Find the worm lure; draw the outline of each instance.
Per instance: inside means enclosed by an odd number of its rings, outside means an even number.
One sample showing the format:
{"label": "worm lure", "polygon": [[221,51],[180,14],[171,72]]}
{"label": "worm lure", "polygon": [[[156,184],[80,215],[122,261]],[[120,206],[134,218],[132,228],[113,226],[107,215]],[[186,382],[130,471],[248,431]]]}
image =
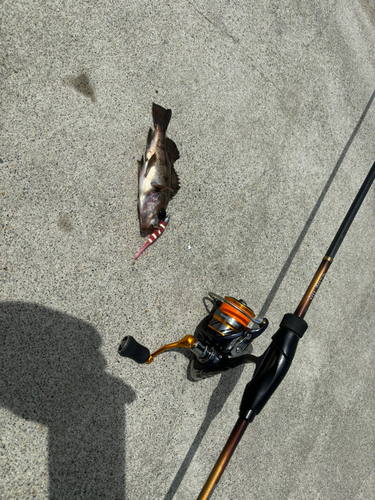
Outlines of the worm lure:
{"label": "worm lure", "polygon": [[163,233],[170,219],[169,215],[168,217],[166,217],[164,221],[161,221],[157,229],[154,230],[146,242],[139,251],[134,257],[134,261],[135,259],[136,261],[141,254],[147,248]]}

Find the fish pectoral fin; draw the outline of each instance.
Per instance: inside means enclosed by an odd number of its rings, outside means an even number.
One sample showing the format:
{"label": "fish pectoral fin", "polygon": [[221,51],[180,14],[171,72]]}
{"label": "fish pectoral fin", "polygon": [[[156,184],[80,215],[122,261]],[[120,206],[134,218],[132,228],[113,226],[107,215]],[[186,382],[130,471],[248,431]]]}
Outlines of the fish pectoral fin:
{"label": "fish pectoral fin", "polygon": [[172,164],[180,158],[180,155],[178,149],[176,145],[171,139],[167,138],[166,139],[166,147],[170,161]]}
{"label": "fish pectoral fin", "polygon": [[146,170],[144,175],[145,175],[146,178],[150,170],[155,163],[157,159],[156,154],[155,152],[148,161],[147,164]]}
{"label": "fish pectoral fin", "polygon": [[150,128],[148,133],[146,145],[146,153],[149,148],[154,137],[154,133],[152,129],[153,128]]}
{"label": "fish pectoral fin", "polygon": [[151,184],[155,192],[167,191],[173,194],[173,189],[168,187],[164,185],[162,185],[152,182]]}
{"label": "fish pectoral fin", "polygon": [[171,171],[171,188],[173,192],[173,194],[172,196],[176,195],[179,189],[180,189],[179,180],[178,176],[172,164]]}

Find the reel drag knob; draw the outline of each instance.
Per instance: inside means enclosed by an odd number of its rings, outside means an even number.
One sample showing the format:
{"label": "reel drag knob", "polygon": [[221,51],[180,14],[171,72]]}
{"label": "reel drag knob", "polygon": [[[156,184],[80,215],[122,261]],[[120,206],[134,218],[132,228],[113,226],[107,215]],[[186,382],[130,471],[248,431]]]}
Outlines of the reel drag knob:
{"label": "reel drag knob", "polygon": [[139,364],[144,364],[149,360],[150,356],[150,352],[148,348],[140,344],[131,336],[126,336],[121,342],[118,349],[119,354],[123,357],[127,357],[133,360]]}

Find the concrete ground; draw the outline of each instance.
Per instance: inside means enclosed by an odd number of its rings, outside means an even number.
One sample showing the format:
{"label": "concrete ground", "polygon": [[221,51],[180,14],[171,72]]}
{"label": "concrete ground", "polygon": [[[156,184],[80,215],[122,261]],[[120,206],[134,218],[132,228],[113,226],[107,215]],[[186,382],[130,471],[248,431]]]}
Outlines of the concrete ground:
{"label": "concrete ground", "polygon": [[[5,0],[2,5],[0,187],[1,215],[1,467],[0,498],[5,499],[42,499],[189,500],[197,497],[236,420],[243,391],[253,372],[251,364],[196,384],[186,379],[187,358],[178,352],[167,353],[145,367],[117,356],[119,341],[129,333],[152,350],[192,333],[206,312],[202,299],[211,291],[245,299],[252,308],[267,315],[271,327],[253,344],[253,354],[263,353],[284,314],[295,309],[375,158],[375,3],[370,0],[293,1],[191,0],[164,1]],[[373,500],[375,487],[374,361],[375,185],[368,195],[306,317],[309,326],[289,374],[260,415],[249,426],[211,500],[257,499],[268,500]],[[173,218],[163,236],[134,263],[133,257],[142,245],[137,216],[137,161],[143,154],[154,102],[173,110],[168,136],[177,143],[181,158],[175,163],[182,187],[168,209]]]}

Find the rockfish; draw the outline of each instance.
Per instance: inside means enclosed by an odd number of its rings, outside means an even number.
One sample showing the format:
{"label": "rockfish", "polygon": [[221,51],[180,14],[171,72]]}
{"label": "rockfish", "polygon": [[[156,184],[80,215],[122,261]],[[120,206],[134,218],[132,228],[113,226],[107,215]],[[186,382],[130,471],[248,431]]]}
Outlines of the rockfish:
{"label": "rockfish", "polygon": [[152,111],[155,131],[150,128],[148,135],[145,154],[139,162],[138,175],[139,186],[138,195],[138,210],[141,236],[145,236],[151,234],[159,225],[161,221],[165,220],[167,206],[172,197],[176,194],[179,188],[179,181],[173,166],[174,162],[179,159],[179,153],[177,147],[173,141],[166,137],[166,132],[172,113],[170,109],[167,110],[153,102]]}

